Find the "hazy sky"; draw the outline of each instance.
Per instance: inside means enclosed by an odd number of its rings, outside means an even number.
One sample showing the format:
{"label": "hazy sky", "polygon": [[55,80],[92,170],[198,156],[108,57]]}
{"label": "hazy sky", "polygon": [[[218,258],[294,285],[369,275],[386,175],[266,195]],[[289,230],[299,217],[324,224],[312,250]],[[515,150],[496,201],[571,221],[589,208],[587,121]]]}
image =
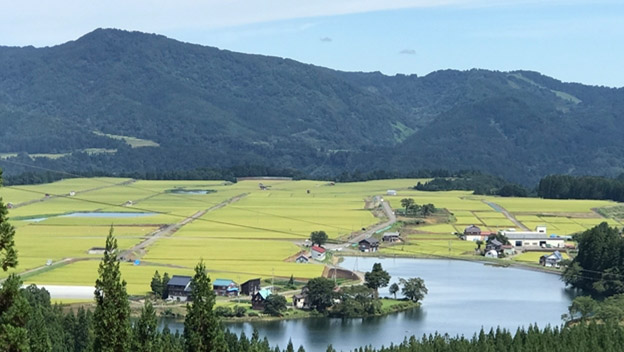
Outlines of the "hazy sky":
{"label": "hazy sky", "polygon": [[579,1],[575,0],[501,0],[497,1],[467,0],[314,0],[307,1],[287,0],[182,0],[170,1],[148,0],[110,0],[106,1],[72,0],[0,0],[0,45],[21,46],[50,46],[73,40],[98,27],[127,29],[162,34],[178,40],[212,46],[235,51],[286,57],[307,63],[348,71],[380,71],[386,74],[402,73],[423,75],[436,70],[481,68],[506,71],[520,69],[535,70],[562,80],[616,87],[624,87],[624,0]]}

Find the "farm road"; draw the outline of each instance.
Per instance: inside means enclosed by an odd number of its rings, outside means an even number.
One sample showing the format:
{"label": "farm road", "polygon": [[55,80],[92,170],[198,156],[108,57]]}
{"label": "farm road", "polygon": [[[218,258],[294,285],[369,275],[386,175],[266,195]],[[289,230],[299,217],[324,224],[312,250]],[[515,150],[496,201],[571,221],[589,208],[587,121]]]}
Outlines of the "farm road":
{"label": "farm road", "polygon": [[502,213],[511,221],[518,227],[522,229],[522,230],[529,231],[529,229],[523,224],[518,220],[504,208],[501,206],[495,203],[484,200],[482,201],[485,203],[495,210]]}
{"label": "farm road", "polygon": [[[53,195],[24,202],[15,204],[13,205],[13,209],[45,201],[50,200],[56,198],[62,198],[69,197],[69,194],[65,194],[61,195]],[[106,185],[89,189],[74,192],[76,195],[79,194],[95,191],[112,187],[129,185],[137,181],[133,179],[119,183]],[[6,188],[11,188],[10,186]]]}
{"label": "farm road", "polygon": [[247,196],[250,193],[243,193],[228,199],[205,210],[201,210],[177,223],[165,226],[152,233],[149,237],[132,247],[120,253],[120,257],[126,259],[136,256],[140,257],[145,254],[146,249],[159,239],[166,236],[170,236],[184,226],[194,221],[209,212],[222,208]]}
{"label": "farm road", "polygon": [[386,227],[393,225],[396,221],[396,216],[390,205],[387,201],[382,200],[381,203],[382,209],[388,219],[386,222],[383,222],[373,226],[364,232],[355,237],[349,239],[348,243],[357,243],[363,239],[371,236],[377,231]]}

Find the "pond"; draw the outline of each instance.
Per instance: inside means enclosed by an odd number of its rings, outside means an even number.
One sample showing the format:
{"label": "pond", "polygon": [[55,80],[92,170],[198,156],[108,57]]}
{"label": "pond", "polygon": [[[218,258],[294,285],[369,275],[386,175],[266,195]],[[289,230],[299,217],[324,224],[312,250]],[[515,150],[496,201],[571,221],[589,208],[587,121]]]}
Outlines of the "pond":
{"label": "pond", "polygon": [[[320,318],[276,321],[227,323],[226,327],[237,333],[244,331],[248,337],[256,327],[261,335],[268,338],[272,346],[278,345],[283,349],[291,338],[295,347],[303,345],[307,351],[324,351],[329,343],[338,350],[348,351],[359,346],[370,345],[377,347],[401,342],[405,336],[429,334],[437,332],[470,337],[482,328],[488,329],[499,326],[515,332],[518,327],[536,323],[540,326],[561,324],[561,314],[565,313],[573,297],[572,292],[566,289],[558,275],[521,269],[496,267],[477,262],[429,259],[387,259],[346,257],[341,266],[347,269],[365,271],[370,270],[375,262],[379,262],[392,276],[392,282],[397,282],[399,278],[422,277],[429,291],[422,303],[422,308],[387,316],[359,319],[330,319]],[[387,288],[380,290],[381,296],[389,296]],[[179,324],[170,324],[170,329],[181,328]]]}
{"label": "pond", "polygon": [[203,195],[217,192],[215,190],[205,189],[204,190],[200,189],[183,189],[179,188],[177,189],[173,189],[165,191],[168,193],[178,194],[195,195]]}

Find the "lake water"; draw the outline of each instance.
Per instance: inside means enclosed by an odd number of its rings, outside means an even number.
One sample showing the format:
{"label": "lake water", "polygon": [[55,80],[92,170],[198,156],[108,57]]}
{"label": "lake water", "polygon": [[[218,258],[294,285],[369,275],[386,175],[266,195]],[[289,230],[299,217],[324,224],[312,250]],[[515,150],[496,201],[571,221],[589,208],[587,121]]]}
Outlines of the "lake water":
{"label": "lake water", "polygon": [[[375,262],[379,262],[392,276],[392,282],[397,282],[399,278],[422,277],[430,293],[423,299],[421,308],[388,316],[359,319],[309,319],[257,322],[227,323],[226,327],[237,333],[243,331],[250,337],[254,328],[258,329],[261,336],[267,336],[272,346],[277,344],[283,349],[291,338],[296,348],[302,344],[307,351],[324,351],[330,342],[337,350],[349,351],[359,346],[372,345],[377,347],[401,342],[405,336],[429,334],[437,332],[470,337],[481,328],[504,327],[514,332],[518,327],[536,323],[540,326],[561,324],[561,314],[566,312],[573,296],[557,275],[527,270],[489,266],[482,263],[452,260],[416,259],[388,259],[347,257],[341,266],[350,270],[369,271]],[[386,288],[379,291],[382,296],[390,296]]]}

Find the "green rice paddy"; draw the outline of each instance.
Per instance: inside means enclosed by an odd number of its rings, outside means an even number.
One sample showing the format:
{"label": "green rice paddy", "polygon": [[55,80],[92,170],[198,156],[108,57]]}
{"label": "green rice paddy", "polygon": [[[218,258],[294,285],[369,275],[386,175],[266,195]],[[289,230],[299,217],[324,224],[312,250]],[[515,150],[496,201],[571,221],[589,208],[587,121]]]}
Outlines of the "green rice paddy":
{"label": "green rice paddy", "polygon": [[[547,200],[532,198],[508,198],[475,196],[466,191],[424,192],[409,189],[416,184],[427,180],[404,179],[332,184],[324,181],[247,180],[232,184],[224,181],[135,181],[113,178],[94,178],[90,179],[70,179],[48,184],[0,188],[0,195],[5,203],[10,202],[19,206],[9,211],[15,229],[20,265],[13,271],[21,273],[34,268],[44,267],[48,259],[57,262],[70,257],[78,260],[25,276],[28,283],[69,285],[93,285],[97,275],[98,255],[86,254],[91,247],[102,247],[112,224],[120,249],[128,249],[139,243],[163,226],[178,223],[201,211],[207,211],[203,216],[181,227],[171,235],[159,238],[140,256],[141,264],[123,263],[122,269],[130,294],[145,294],[155,269],[173,275],[188,275],[200,260],[204,261],[212,276],[242,281],[252,278],[291,277],[306,279],[321,276],[324,264],[297,264],[286,260],[301,251],[300,243],[314,230],[325,230],[331,239],[338,239],[381,221],[364,207],[374,195],[382,196],[394,208],[400,208],[401,198],[414,198],[416,204],[431,203],[450,212],[451,222],[410,227],[409,242],[381,248],[380,254],[450,256],[473,255],[475,244],[458,240],[454,234],[473,224],[491,231],[515,226],[506,216],[486,203],[491,202],[503,207],[529,228],[546,224],[549,233],[565,235],[588,229],[605,220],[614,226],[622,226],[618,220],[602,218],[593,208],[618,205],[614,202],[573,200]],[[74,212],[153,213],[149,216],[73,217],[61,216]],[[207,194],[177,194],[169,191],[176,188],[215,190]],[[388,189],[397,190],[397,196],[386,195]],[[269,188],[261,191],[259,183]]]}

